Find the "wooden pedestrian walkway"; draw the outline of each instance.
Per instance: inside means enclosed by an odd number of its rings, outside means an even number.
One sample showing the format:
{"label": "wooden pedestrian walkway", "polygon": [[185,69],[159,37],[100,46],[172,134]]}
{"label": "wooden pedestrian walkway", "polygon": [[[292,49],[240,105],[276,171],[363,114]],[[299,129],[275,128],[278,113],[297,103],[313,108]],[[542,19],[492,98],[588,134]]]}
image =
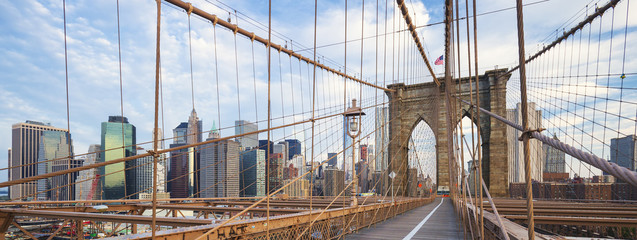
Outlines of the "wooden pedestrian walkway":
{"label": "wooden pedestrian walkway", "polygon": [[365,229],[362,229],[357,233],[346,236],[346,239],[359,239],[364,240],[381,239],[383,240],[396,239],[464,239],[463,231],[459,220],[454,211],[452,203],[448,198],[437,198],[434,202],[416,209],[410,211]]}

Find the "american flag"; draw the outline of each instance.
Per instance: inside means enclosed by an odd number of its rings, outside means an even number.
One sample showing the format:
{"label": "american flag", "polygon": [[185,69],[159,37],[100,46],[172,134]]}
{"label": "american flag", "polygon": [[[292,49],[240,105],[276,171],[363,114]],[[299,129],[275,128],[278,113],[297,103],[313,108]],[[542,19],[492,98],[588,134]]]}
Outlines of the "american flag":
{"label": "american flag", "polygon": [[443,55],[440,56],[440,57],[435,60],[434,64],[437,65],[443,65],[444,61],[443,63]]}

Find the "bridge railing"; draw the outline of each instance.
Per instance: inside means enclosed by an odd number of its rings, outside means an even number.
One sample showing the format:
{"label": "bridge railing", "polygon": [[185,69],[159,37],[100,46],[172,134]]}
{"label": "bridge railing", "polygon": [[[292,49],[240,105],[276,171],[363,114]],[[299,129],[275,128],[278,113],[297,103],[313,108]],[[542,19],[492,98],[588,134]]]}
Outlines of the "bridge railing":
{"label": "bridge railing", "polygon": [[[393,203],[389,201],[362,206],[341,208],[328,210],[323,213],[318,211],[308,212],[271,217],[269,221],[269,230],[267,226],[268,222],[265,218],[236,221],[225,225],[207,236],[211,239],[221,239],[241,237],[243,239],[265,239],[269,238],[280,239],[327,239],[336,238],[393,217],[397,215],[432,202],[435,198],[399,198]],[[202,226],[180,228],[173,230],[156,231],[156,237],[162,239],[195,239],[220,224],[211,224]],[[125,236],[129,239],[151,239],[152,237],[150,233]],[[306,231],[312,221],[311,230]]]}

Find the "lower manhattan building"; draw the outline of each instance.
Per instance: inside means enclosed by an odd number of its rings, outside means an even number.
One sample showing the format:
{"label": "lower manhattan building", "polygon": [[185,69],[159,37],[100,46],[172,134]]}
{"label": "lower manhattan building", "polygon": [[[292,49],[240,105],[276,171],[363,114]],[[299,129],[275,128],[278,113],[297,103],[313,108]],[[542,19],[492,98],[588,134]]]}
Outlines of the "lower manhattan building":
{"label": "lower manhattan building", "polygon": [[[544,143],[543,146],[544,157],[545,161],[545,165],[544,172],[553,173],[565,173],[565,154],[564,152]],[[554,134],[553,138],[558,140]]]}
{"label": "lower manhattan building", "polygon": [[240,157],[240,194],[241,197],[258,197],[265,196],[265,151],[260,149],[251,149],[241,152]]}
{"label": "lower manhattan building", "polygon": [[[96,178],[99,174],[98,169],[95,168],[79,171],[76,182],[79,182],[76,184],[75,199],[80,200],[101,199],[101,186],[98,184],[93,184]],[[100,159],[100,152],[101,146],[98,144],[92,144],[89,146],[88,153],[84,159],[83,166],[94,164]],[[99,183],[99,178],[97,178],[97,183]]]}
{"label": "lower manhattan building", "polygon": [[630,169],[631,171],[635,171],[637,166],[636,162],[637,150],[637,138],[634,134],[620,138],[611,138],[610,155],[610,162],[614,163],[620,166]]}
{"label": "lower manhattan building", "polygon": [[333,168],[329,168],[324,170],[325,177],[324,182],[324,196],[337,196],[344,190],[345,182],[344,176],[344,172],[345,171]]}
{"label": "lower manhattan building", "polygon": [[[80,166],[77,160],[72,159],[72,146],[70,134],[66,132],[48,130],[41,133],[38,154],[38,169],[38,175],[64,170]],[[55,176],[51,178],[38,180],[38,200],[73,200],[75,197],[75,185],[68,185],[74,183],[78,173]]]}
{"label": "lower manhattan building", "polygon": [[[153,156],[148,156],[134,159],[133,161],[135,165],[134,171],[136,185],[134,194],[130,197],[135,199],[140,198],[142,193],[147,193],[151,194],[153,186],[153,174],[154,160]],[[166,170],[165,166],[164,155],[160,153],[157,163],[157,192],[162,194],[165,193],[165,186]],[[140,153],[147,152],[142,148],[137,146],[137,152]]]}
{"label": "lower manhattan building", "polygon": [[[201,171],[200,187],[199,190],[200,197],[204,198],[225,197],[239,197],[239,143],[232,140],[222,140],[202,145],[200,149]],[[207,141],[219,138],[217,130],[213,128]]]}
{"label": "lower manhattan building", "polygon": [[[168,178],[171,182],[167,182],[166,186],[171,198],[186,198],[189,196],[188,192],[189,188],[188,179],[188,149],[182,149],[178,150],[170,151]],[[186,145],[185,143],[174,143],[169,145],[170,148],[180,147]]]}
{"label": "lower manhattan building", "polygon": [[[38,174],[38,169],[39,165],[34,163],[38,161],[42,133],[45,131],[53,131],[57,132],[68,133],[68,130],[54,127],[51,124],[28,120],[24,123],[12,124],[12,139],[11,152],[8,166],[10,169],[8,179],[9,181],[21,179],[34,176]],[[14,185],[9,188],[9,198],[14,199],[24,197],[25,200],[37,198],[37,181]],[[26,166],[11,168],[14,166],[19,166],[24,165]],[[67,139],[70,141],[70,134]]]}
{"label": "lower manhattan building", "polygon": [[[108,122],[102,122],[101,127],[101,150],[102,152],[100,162],[105,162],[136,155],[136,130],[135,126],[129,123],[127,118],[122,116],[109,116]],[[135,165],[133,161],[126,161],[105,166],[100,168],[100,174],[102,176],[102,199],[107,200],[126,198],[130,198],[136,188],[134,170],[131,168]]]}
{"label": "lower manhattan building", "polygon": [[[523,132],[507,125],[506,131],[508,150],[509,182],[525,182],[524,153],[523,142],[518,140],[522,133]],[[544,156],[542,148],[542,143],[536,139],[529,139],[530,155],[530,159],[532,167],[531,178],[535,181],[543,182],[544,162]],[[538,129],[542,127],[542,110],[535,110],[537,105],[533,102],[528,102],[529,116],[529,129]],[[519,102],[514,109],[507,109],[507,119],[519,125],[522,125],[522,110],[521,105]]]}

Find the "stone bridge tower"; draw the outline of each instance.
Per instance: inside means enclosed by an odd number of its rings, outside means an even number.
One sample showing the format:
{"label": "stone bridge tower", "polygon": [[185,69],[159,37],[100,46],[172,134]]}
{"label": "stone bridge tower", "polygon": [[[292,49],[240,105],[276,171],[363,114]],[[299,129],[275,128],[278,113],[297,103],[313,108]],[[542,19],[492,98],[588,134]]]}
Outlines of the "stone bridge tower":
{"label": "stone bridge tower", "polygon": [[[408,142],[413,130],[419,122],[423,121],[430,126],[434,133],[436,141],[436,164],[437,168],[436,179],[438,186],[449,186],[449,170],[447,148],[447,130],[454,131],[458,123],[448,127],[446,120],[447,111],[445,98],[444,85],[438,87],[434,82],[428,83],[409,85],[401,83],[389,85],[388,88],[396,91],[386,93],[389,97],[389,172],[395,172],[396,176],[393,181],[394,188],[398,195],[407,196],[408,179],[410,179],[408,168]],[[508,196],[508,170],[506,128],[505,124],[489,117],[485,114],[480,114],[480,118],[475,117],[475,121],[479,121],[481,128],[481,139],[483,178],[490,192],[494,196],[499,197]],[[480,101],[479,106],[501,116],[506,116],[506,85],[510,76],[505,68],[485,72],[485,74],[479,76],[480,94]],[[456,90],[456,96],[470,102],[470,87],[468,78],[454,79],[456,84],[460,83],[460,91]],[[461,103],[457,109],[458,122],[465,116],[471,118],[472,112],[467,104]],[[474,103],[476,96],[476,85],[473,77]],[[455,98],[451,101],[458,103]]]}

